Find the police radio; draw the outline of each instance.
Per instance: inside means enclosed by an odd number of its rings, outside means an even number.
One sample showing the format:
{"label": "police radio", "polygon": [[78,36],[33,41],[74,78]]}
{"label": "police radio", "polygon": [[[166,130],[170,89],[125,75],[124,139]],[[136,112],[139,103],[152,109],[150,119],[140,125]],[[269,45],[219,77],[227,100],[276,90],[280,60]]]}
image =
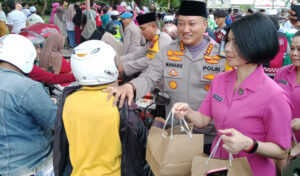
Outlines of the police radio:
{"label": "police radio", "polygon": [[292,2],[291,9],[296,12],[297,20],[298,21],[300,21],[300,0],[297,0]]}

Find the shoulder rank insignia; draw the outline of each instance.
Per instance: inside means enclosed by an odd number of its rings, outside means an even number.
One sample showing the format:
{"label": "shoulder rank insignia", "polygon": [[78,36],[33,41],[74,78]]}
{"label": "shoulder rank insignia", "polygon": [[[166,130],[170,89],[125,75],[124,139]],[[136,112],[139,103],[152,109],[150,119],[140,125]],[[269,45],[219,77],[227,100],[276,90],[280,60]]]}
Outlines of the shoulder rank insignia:
{"label": "shoulder rank insignia", "polygon": [[214,74],[209,74],[202,77],[209,80],[213,80],[215,77],[215,75]]}
{"label": "shoulder rank insignia", "polygon": [[181,40],[180,45],[180,50],[182,51],[186,50],[185,49],[183,42]]}
{"label": "shoulder rank insignia", "polygon": [[208,56],[211,52],[213,48],[213,44],[209,44],[208,49],[207,47],[206,54],[208,54]]}
{"label": "shoulder rank insignia", "polygon": [[174,77],[178,75],[178,71],[177,73],[175,69],[172,69],[169,73],[169,75]]}

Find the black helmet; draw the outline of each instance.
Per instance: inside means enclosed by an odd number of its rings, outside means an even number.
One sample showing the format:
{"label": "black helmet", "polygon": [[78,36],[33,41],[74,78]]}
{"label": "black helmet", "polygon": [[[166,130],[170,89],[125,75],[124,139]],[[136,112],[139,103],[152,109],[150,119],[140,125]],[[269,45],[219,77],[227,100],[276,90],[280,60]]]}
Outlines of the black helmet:
{"label": "black helmet", "polygon": [[105,26],[105,31],[111,33],[112,35],[116,35],[117,33],[118,25],[116,23],[112,22],[108,22]]}

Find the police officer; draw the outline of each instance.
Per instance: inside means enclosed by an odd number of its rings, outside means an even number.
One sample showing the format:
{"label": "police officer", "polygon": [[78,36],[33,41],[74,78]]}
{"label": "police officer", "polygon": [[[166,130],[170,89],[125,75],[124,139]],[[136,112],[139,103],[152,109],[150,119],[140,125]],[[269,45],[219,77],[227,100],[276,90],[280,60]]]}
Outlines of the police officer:
{"label": "police officer", "polygon": [[[225,60],[218,56],[219,48],[219,44],[213,41],[208,36],[203,35],[208,25],[206,9],[206,5],[204,2],[196,1],[182,1],[180,8],[178,22],[178,29],[179,39],[174,41],[168,46],[161,49],[149,66],[146,71],[142,73],[139,77],[130,81],[130,82],[119,87],[111,87],[106,90],[110,92],[108,99],[115,93],[114,106],[120,98],[119,106],[123,106],[124,97],[128,97],[128,102],[130,105],[134,97],[134,91],[137,99],[148,93],[155,83],[162,82],[164,86],[164,91],[170,96],[171,102],[166,108],[166,112],[170,111],[174,103],[181,101],[189,103],[193,110],[197,110],[204,99],[210,86],[212,80],[216,74],[225,70]],[[215,135],[214,124],[210,124],[209,126],[198,131],[205,134],[205,152],[209,154],[210,146]]]}
{"label": "police officer", "polygon": [[141,33],[143,36],[147,41],[146,45],[137,51],[121,57],[120,59],[123,64],[119,67],[119,71],[122,75],[122,71],[124,72],[126,76],[130,76],[134,74],[142,71],[146,68],[147,68],[149,64],[154,58],[161,48],[165,48],[167,46],[171,43],[172,39],[167,33],[163,32],[162,32],[158,29],[158,25],[156,21],[156,14],[154,13],[146,13],[148,14],[141,15],[136,18],[139,24],[140,29]]}
{"label": "police officer", "polygon": [[124,35],[123,39],[122,54],[120,55],[125,55],[135,51],[141,48],[142,44],[146,43],[145,42],[145,40],[143,37],[140,33],[140,30],[138,26],[134,24],[133,19],[133,13],[129,12],[125,12],[120,16],[122,20],[122,22],[124,26]]}

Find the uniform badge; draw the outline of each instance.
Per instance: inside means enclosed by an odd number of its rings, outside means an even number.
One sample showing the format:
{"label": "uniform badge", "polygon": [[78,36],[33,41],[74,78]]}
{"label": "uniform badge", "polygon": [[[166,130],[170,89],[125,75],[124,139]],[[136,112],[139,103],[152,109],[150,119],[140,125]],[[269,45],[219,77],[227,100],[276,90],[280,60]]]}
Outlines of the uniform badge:
{"label": "uniform badge", "polygon": [[167,54],[167,56],[173,56],[173,51],[171,50],[169,50]]}
{"label": "uniform badge", "polygon": [[178,75],[178,71],[177,73],[175,69],[172,69],[169,73],[170,76],[174,77]]}
{"label": "uniform badge", "polygon": [[223,100],[223,98],[216,94],[213,94],[213,98],[214,98],[220,102],[224,101]]}
{"label": "uniform badge", "polygon": [[283,84],[288,85],[288,81],[281,79],[278,81]]}
{"label": "uniform badge", "polygon": [[186,50],[185,49],[183,42],[181,40],[180,45],[180,50],[182,51]]}
{"label": "uniform badge", "polygon": [[179,56],[184,56],[184,54],[185,53],[176,51],[175,50],[174,55]]}
{"label": "uniform badge", "polygon": [[221,57],[218,55],[211,57],[215,60],[221,60]]}
{"label": "uniform badge", "polygon": [[169,87],[172,89],[176,89],[177,87],[177,82],[173,81],[170,81],[169,83]]}
{"label": "uniform badge", "polygon": [[205,60],[211,60],[212,56],[204,55]]}
{"label": "uniform badge", "polygon": [[219,64],[219,62],[211,59],[212,60],[206,60],[206,63],[213,64]]}
{"label": "uniform badge", "polygon": [[209,74],[202,77],[209,80],[213,80],[215,77],[215,75],[214,74]]}
{"label": "uniform badge", "polygon": [[177,61],[182,61],[182,58],[180,58],[176,56],[175,56],[168,57],[168,60]]}
{"label": "uniform badge", "polygon": [[210,44],[207,49],[206,51],[206,55],[207,53],[209,55],[211,52],[213,48],[213,44]]}
{"label": "uniform badge", "polygon": [[243,95],[244,91],[244,89],[240,88],[238,91],[239,96],[240,95]]}
{"label": "uniform badge", "polygon": [[209,91],[210,87],[210,84],[206,84],[205,86],[205,90],[208,91]]}

